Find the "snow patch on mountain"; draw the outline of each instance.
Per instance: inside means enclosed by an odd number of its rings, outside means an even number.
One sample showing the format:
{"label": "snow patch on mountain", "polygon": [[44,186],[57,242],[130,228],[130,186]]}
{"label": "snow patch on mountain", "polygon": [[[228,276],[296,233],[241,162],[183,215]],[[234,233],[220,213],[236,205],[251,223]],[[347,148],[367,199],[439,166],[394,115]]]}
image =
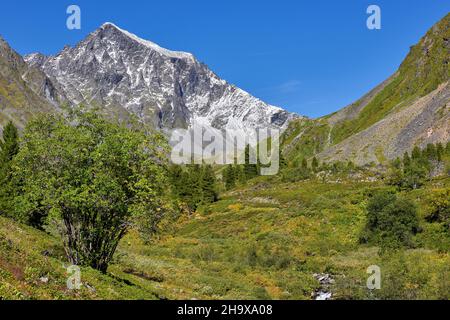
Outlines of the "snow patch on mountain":
{"label": "snow patch on mountain", "polygon": [[265,103],[259,99],[221,79],[206,66],[189,53],[165,49],[154,43],[139,37],[108,22],[103,25],[74,47],[65,47],[58,55],[49,57],[39,54],[25,56],[25,61],[31,66],[40,68],[52,82],[59,95],[58,99],[73,105],[82,104],[102,107],[118,113],[125,112],[136,115],[141,120],[163,129],[191,127],[197,119],[217,129],[240,129],[250,132],[257,128],[285,128],[290,120],[297,116],[277,107]]}

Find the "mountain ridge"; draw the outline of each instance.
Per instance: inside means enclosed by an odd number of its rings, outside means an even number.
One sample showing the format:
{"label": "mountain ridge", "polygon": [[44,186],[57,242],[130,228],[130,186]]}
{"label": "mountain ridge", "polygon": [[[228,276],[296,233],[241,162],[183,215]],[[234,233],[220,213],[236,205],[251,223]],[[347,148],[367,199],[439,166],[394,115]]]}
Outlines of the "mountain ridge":
{"label": "mountain ridge", "polygon": [[6,41],[0,36],[0,133],[2,128],[8,121],[12,121],[17,127],[22,128],[30,117],[34,114],[40,112],[49,112],[53,110],[55,106],[51,103],[54,89],[50,81],[40,70],[28,66],[20,55],[10,47]]}
{"label": "mountain ridge", "polygon": [[429,143],[448,142],[450,138],[450,88],[448,84],[450,77],[450,13],[435,24],[412,48],[395,73],[355,102],[329,115],[313,120],[300,119],[292,122],[283,137],[284,152],[291,161],[301,162],[304,157],[308,159],[314,156],[325,162],[344,161],[351,161],[359,165],[366,165],[372,163],[382,163],[403,156],[404,152],[409,152],[416,146],[423,148]]}
{"label": "mountain ridge", "polygon": [[79,104],[98,105],[136,115],[142,120],[160,128],[186,128],[199,121],[220,129],[227,128],[247,130],[251,128],[263,127],[282,128],[293,118],[297,116],[277,107],[265,103],[241,89],[222,80],[204,64],[200,62],[190,53],[169,50],[161,47],[154,43],[143,39],[108,22],[104,24],[72,48],[67,46],[58,55],[46,57],[40,54],[32,54],[25,57],[27,65],[41,69],[58,89],[59,99],[73,105]]}

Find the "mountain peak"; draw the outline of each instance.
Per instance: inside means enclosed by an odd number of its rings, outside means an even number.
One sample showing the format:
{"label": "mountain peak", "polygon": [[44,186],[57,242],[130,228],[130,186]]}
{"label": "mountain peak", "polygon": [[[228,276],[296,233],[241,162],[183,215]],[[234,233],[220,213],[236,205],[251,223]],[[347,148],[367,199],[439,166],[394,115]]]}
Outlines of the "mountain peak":
{"label": "mountain peak", "polygon": [[112,27],[117,29],[121,29],[113,23],[111,22],[104,22],[106,23],[102,24],[100,28],[105,28]]}
{"label": "mountain peak", "polygon": [[161,129],[187,128],[199,119],[217,129],[231,128],[247,130],[252,135],[255,128],[283,128],[295,116],[279,108],[269,105],[221,79],[205,65],[197,61],[190,53],[173,51],[165,49],[154,43],[140,38],[110,22],[106,22],[74,47],[62,51],[55,56],[45,57],[37,54],[26,57],[28,65],[37,67],[50,79],[64,103],[71,105],[83,104],[87,106],[105,106],[105,112],[123,116],[134,115],[143,121]]}
{"label": "mountain peak", "polygon": [[136,35],[130,32],[119,27],[115,24],[111,22],[106,22],[98,29],[102,31],[106,30],[111,29],[119,32],[133,41],[153,50],[163,55],[171,58],[182,59],[187,59],[191,60],[194,58],[192,54],[187,52],[177,51],[173,51],[162,47],[155,43],[148,40],[143,39]]}

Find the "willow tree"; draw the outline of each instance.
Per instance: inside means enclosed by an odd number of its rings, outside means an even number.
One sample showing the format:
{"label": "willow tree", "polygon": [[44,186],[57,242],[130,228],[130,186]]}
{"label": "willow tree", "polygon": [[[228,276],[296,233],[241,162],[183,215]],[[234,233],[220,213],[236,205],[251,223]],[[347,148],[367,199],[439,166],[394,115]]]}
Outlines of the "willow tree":
{"label": "willow tree", "polygon": [[92,112],[78,113],[69,119],[53,115],[41,116],[30,122],[24,133],[20,150],[14,161],[15,180],[21,189],[16,199],[17,214],[32,220],[32,216],[38,208],[46,210],[49,220],[57,222],[68,258],[73,264],[90,266],[105,273],[120,240],[135,222],[141,231],[154,232],[167,207],[164,197],[167,192],[166,165],[167,143],[161,135],[144,131],[136,126],[128,126],[104,119]]}

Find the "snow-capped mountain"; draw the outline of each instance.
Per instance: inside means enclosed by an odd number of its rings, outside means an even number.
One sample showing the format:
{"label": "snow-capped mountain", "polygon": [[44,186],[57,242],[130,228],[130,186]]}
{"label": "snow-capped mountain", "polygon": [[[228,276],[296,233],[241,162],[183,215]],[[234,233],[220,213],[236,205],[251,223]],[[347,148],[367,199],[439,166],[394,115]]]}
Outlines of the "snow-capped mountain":
{"label": "snow-capped mountain", "polygon": [[291,119],[296,116],[277,107],[269,105],[221,79],[205,65],[201,63],[190,53],[172,51],[162,48],[156,44],[138,37],[110,23],[106,23],[73,48],[67,47],[57,55],[48,57],[38,54],[31,54],[24,58],[30,67],[36,67],[43,71],[56,89],[58,95],[50,98],[61,103],[92,105],[103,107],[117,114],[134,114],[144,121],[160,128],[188,128],[194,123],[204,123],[216,128],[251,129],[262,127],[284,128]]}

